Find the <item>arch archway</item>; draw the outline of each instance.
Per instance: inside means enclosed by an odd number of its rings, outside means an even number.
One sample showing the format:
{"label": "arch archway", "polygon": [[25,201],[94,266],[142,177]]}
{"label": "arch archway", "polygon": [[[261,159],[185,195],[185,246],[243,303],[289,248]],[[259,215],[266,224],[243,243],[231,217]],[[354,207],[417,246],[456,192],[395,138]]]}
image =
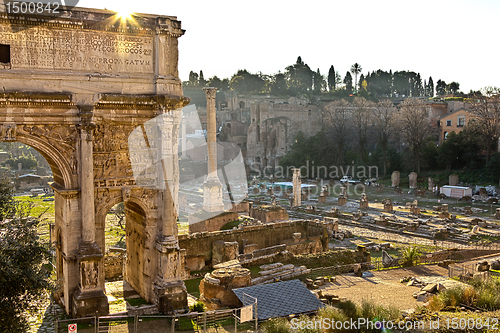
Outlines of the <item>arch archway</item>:
{"label": "arch archway", "polygon": [[[104,250],[106,247],[105,231],[106,227],[106,217],[111,208],[120,203],[124,202],[125,214],[125,240],[126,254],[123,280],[127,282],[138,293],[148,302],[154,302],[152,289],[148,288],[154,278],[152,263],[154,259],[149,251],[154,241],[151,237],[151,231],[156,228],[156,224],[152,222],[154,218],[150,217],[151,213],[144,205],[138,197],[125,194],[120,190],[104,193],[110,199],[104,204],[96,207],[96,240],[98,245]],[[105,290],[105,274],[102,274],[100,282],[101,287]],[[105,271],[104,260],[99,263],[103,271]]]}
{"label": "arch archway", "polygon": [[15,141],[29,146],[38,151],[46,160],[49,164],[52,171],[55,183],[59,185],[61,189],[72,189],[77,186],[75,173],[76,169],[76,165],[71,166],[66,157],[56,148],[42,138],[26,134],[18,134]]}

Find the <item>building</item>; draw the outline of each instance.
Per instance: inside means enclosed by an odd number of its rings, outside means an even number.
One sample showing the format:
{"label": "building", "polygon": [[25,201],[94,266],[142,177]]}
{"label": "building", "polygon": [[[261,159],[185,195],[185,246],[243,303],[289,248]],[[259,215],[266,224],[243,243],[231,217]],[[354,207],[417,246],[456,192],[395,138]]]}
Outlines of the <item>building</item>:
{"label": "building", "polygon": [[461,132],[468,123],[472,117],[472,114],[468,111],[462,108],[440,117],[438,124],[439,132],[440,130],[439,137],[439,145],[444,141],[451,132],[457,133],[457,134]]}

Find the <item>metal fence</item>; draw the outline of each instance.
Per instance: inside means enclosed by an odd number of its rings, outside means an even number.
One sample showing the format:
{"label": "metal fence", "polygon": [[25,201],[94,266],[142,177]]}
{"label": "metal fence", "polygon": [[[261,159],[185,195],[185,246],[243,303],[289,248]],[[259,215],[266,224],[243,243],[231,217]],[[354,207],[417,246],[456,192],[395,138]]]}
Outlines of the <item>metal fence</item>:
{"label": "metal fence", "polygon": [[194,312],[182,314],[166,315],[146,315],[136,316],[120,315],[100,316],[61,320],[56,320],[54,325],[56,333],[65,333],[69,332],[69,327],[76,324],[78,332],[82,331],[90,333],[144,333],[153,331],[156,333],[182,331],[204,332],[217,331],[222,327],[234,329],[234,333],[240,330],[253,330],[257,331],[257,301],[255,298],[255,303],[249,305],[253,306],[254,321],[243,323],[240,322],[242,308],[201,312]]}
{"label": "metal fence", "polygon": [[[382,258],[376,258],[369,262],[341,265],[336,265],[325,267],[313,268],[310,273],[304,276],[305,278],[316,279],[317,277],[328,276],[335,276],[355,271],[354,270],[357,265],[361,265],[363,270],[376,270],[398,268],[405,266],[406,259],[402,257],[397,257],[384,262],[383,263]],[[444,250],[429,254],[423,254],[416,257],[414,263],[417,264],[435,264],[447,260],[453,260],[457,261],[471,259],[490,254],[488,251],[496,252],[500,254],[500,248],[468,248],[460,250]],[[461,269],[465,271],[474,273],[475,262],[470,264],[454,265],[454,266],[462,268],[457,268],[450,277],[461,275],[460,270]]]}

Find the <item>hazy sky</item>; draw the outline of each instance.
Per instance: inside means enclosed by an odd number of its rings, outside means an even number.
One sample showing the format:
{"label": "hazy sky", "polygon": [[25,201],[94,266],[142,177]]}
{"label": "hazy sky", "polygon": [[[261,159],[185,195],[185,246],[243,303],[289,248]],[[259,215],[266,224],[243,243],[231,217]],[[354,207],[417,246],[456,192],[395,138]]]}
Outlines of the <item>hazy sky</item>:
{"label": "hazy sky", "polygon": [[228,1],[224,0],[198,1],[180,0],[174,1],[148,0],[136,1],[126,0],[126,6],[120,1],[81,0],[77,7],[104,8],[119,11],[123,8],[132,12],[147,13],[177,16],[186,32],[179,40],[179,71],[182,80],[187,80],[189,72],[203,70],[206,79],[215,75],[221,78],[230,77],[239,69],[246,69],[253,73],[260,71],[265,74],[273,74],[294,63],[299,55],[315,72],[318,67],[324,76],[332,64],[342,77],[356,61],[362,66],[364,74],[378,69],[387,70],[410,70],[421,73],[422,79],[433,78],[434,84],[440,79],[459,82],[461,91],[476,90],[488,85],[500,86],[498,23],[500,15],[500,0],[367,1],[363,0],[293,1]]}

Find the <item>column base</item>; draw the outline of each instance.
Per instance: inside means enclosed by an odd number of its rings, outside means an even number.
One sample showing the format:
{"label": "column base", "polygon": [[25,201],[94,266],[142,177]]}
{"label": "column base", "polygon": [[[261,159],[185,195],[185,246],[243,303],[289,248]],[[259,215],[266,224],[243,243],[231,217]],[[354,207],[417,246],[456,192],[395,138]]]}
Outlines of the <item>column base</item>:
{"label": "column base", "polygon": [[83,291],[79,288],[73,293],[72,316],[78,318],[97,315],[102,316],[109,314],[109,306],[107,297],[104,293],[102,289],[98,289]]}
{"label": "column base", "polygon": [[157,297],[157,302],[158,308],[160,313],[168,314],[173,312],[173,310],[185,309],[188,308],[187,295],[187,290],[184,283],[181,279],[174,278],[167,281],[162,281],[154,285],[154,291]]}

